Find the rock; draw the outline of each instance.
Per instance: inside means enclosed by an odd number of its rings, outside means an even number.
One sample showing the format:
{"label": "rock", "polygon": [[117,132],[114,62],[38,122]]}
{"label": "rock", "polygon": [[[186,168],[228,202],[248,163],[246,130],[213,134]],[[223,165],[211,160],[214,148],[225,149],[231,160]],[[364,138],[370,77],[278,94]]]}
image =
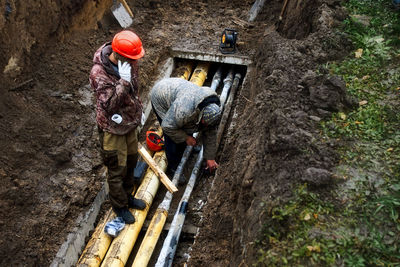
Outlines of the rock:
{"label": "rock", "polygon": [[53,151],[48,152],[48,155],[59,165],[61,165],[70,161],[71,159],[71,152],[66,149],[58,148]]}
{"label": "rock", "polygon": [[364,15],[352,15],[351,18],[356,22],[357,22],[366,27],[370,26],[371,17]]}
{"label": "rock", "polygon": [[[356,107],[355,99],[347,96],[347,91],[345,82],[337,76],[323,75],[319,75],[312,71],[308,71],[304,76],[300,83],[300,85],[304,86],[306,90],[308,90],[310,100],[313,106],[318,110],[322,110],[330,112],[336,112],[350,109]],[[323,117],[325,117],[322,111],[317,113]]]}
{"label": "rock", "polygon": [[321,118],[317,116],[312,116],[312,114],[309,118],[314,121],[318,122],[321,121]]}
{"label": "rock", "polygon": [[302,181],[310,183],[312,185],[320,186],[323,185],[327,185],[331,183],[332,183],[332,173],[324,169],[316,168],[312,167],[307,169],[306,169],[302,178],[301,179]]}

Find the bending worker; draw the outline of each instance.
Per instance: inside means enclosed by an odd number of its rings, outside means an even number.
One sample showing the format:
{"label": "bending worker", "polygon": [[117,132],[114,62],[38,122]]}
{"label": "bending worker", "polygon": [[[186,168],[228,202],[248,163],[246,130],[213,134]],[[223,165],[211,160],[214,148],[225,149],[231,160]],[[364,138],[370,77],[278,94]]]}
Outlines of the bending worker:
{"label": "bending worker", "polygon": [[134,184],[134,169],[137,163],[138,143],[138,126],[141,125],[143,107],[138,94],[138,61],[144,54],[142,43],[138,36],[131,31],[125,30],[115,34],[112,42],[105,43],[95,52],[93,62],[94,62],[89,79],[96,96],[96,119],[99,131],[99,138],[103,160],[108,169],[107,181],[109,188],[108,196],[114,212],[128,224],[134,223],[135,219],[128,208],[143,209],[147,206],[143,200],[135,199],[132,195]]}
{"label": "bending worker", "polygon": [[151,100],[152,106],[163,130],[165,141],[165,151],[168,162],[167,175],[173,175],[176,169],[179,164],[186,145],[194,146],[199,143],[192,135],[196,132],[201,132],[201,136],[204,149],[204,157],[207,163],[207,167],[210,171],[214,171],[218,166],[215,160],[216,152],[216,138],[218,125],[221,117],[220,101],[218,95],[208,87],[200,87],[189,81],[179,78],[165,78],[155,84],[151,91]]}

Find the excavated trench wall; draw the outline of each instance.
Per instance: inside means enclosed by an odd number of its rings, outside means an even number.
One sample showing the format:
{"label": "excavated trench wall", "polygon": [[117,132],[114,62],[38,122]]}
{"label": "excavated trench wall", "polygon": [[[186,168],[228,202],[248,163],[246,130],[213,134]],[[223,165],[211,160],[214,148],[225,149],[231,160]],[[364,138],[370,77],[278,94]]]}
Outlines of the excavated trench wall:
{"label": "excavated trench wall", "polygon": [[272,27],[266,29],[253,59],[254,67],[236,100],[235,115],[221,151],[220,166],[204,214],[205,222],[195,242],[189,264],[197,267],[212,261],[216,266],[247,266],[257,261],[260,246],[255,242],[261,238],[265,220],[269,215],[269,209],[286,201],[290,198],[294,188],[300,184],[308,182],[313,188],[323,188],[333,182],[330,178],[330,171],[337,161],[333,142],[320,139],[319,122],[324,118],[329,118],[334,111],[344,110],[354,107],[355,101],[346,98],[345,82],[336,77],[332,77],[322,69],[322,74],[316,74],[320,64],[329,60],[337,59],[346,54],[349,44],[344,36],[334,34],[331,29],[345,18],[345,13],[340,6],[340,1],[300,1],[289,1],[287,13],[292,15],[283,19],[279,33]]}
{"label": "excavated trench wall", "polygon": [[109,10],[112,4],[112,0],[95,0],[97,1],[86,0],[82,1],[78,0],[61,1],[47,0],[29,0],[25,1],[5,0],[1,0],[0,3],[0,41],[0,68],[4,82],[14,82],[17,77],[31,72],[35,60],[40,60],[41,55],[39,51],[68,37],[69,32],[98,28],[100,22],[106,13],[110,12]]}

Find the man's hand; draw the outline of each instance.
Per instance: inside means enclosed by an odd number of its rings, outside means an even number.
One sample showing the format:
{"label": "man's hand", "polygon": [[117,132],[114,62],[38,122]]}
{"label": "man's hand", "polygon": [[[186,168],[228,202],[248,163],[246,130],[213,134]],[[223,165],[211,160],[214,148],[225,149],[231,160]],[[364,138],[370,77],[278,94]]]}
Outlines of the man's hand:
{"label": "man's hand", "polygon": [[127,62],[122,63],[119,59],[118,62],[118,71],[121,78],[129,82],[131,82],[131,65]]}
{"label": "man's hand", "polygon": [[210,172],[211,173],[215,171],[219,166],[216,162],[215,160],[208,160],[206,161],[207,165],[206,170],[207,168]]}
{"label": "man's hand", "polygon": [[186,139],[186,144],[189,146],[195,146],[197,142],[195,138],[191,136],[187,136]]}

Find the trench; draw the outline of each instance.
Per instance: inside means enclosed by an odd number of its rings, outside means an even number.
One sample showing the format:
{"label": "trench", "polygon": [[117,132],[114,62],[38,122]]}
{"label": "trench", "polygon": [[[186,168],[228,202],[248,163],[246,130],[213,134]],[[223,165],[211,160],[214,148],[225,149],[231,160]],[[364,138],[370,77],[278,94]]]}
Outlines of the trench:
{"label": "trench", "polygon": [[[232,55],[216,54],[207,54],[194,51],[171,50],[170,55],[159,70],[160,74],[156,81],[168,77],[181,77],[183,68],[189,65],[193,67],[190,73],[192,77],[197,70],[196,66],[208,65],[207,74],[202,85],[215,88],[218,95],[223,98],[225,103],[230,103],[224,109],[219,132],[219,148],[223,142],[223,136],[227,129],[234,113],[235,94],[238,94],[249,70],[251,62],[248,58]],[[68,235],[67,239],[62,245],[50,266],[100,266],[101,259],[96,255],[87,255],[88,248],[92,248],[99,236],[106,236],[104,229],[105,223],[112,218],[111,210],[105,211],[103,205],[106,201],[107,187],[105,183],[87,212],[79,217],[74,231]],[[173,264],[184,264],[190,257],[190,249],[195,240],[202,218],[202,208],[206,205],[208,193],[213,183],[214,176],[204,176],[202,172],[193,187],[193,191],[188,200],[188,208],[174,259]],[[168,216],[149,260],[148,266],[154,266],[163,247],[169,229],[173,228],[174,215],[179,206],[199,152],[191,152],[182,171],[182,176],[185,177],[186,183],[177,187],[179,191],[173,194]],[[160,183],[154,191],[153,199],[149,201],[150,205],[146,214],[139,216],[146,216],[142,226],[138,226],[139,230],[133,246],[129,251],[129,255],[121,262],[126,266],[132,266],[141,244],[149,227],[150,222],[157,211],[157,207],[163,201],[168,189]],[[146,123],[141,131],[142,135],[146,128],[153,127],[156,120],[151,108],[151,103],[146,103],[145,108]],[[112,243],[103,249],[103,256],[110,251],[114,241],[108,235],[106,243]],[[230,77],[231,83],[227,91],[223,92],[224,83]],[[218,71],[220,78],[220,83],[216,86],[212,84]],[[236,88],[234,91],[232,84],[236,77]],[[94,258],[84,262],[85,257]],[[104,171],[102,179],[107,175]],[[145,177],[150,168],[148,168]]]}
{"label": "trench", "polygon": [[[293,19],[293,14],[289,14],[288,10],[295,10],[291,5],[295,2],[289,2],[286,8],[282,8],[282,1],[270,1],[256,0],[254,5],[249,14],[249,21],[255,21],[254,25],[246,23],[248,9],[240,4],[242,12],[227,9],[226,15],[222,21],[210,19],[212,16],[219,17],[222,13],[216,12],[208,12],[205,8],[205,2],[201,2],[196,5],[199,9],[196,14],[193,24],[198,24],[200,20],[212,21],[215,26],[207,32],[201,32],[201,29],[210,29],[204,25],[195,29],[189,23],[183,24],[183,20],[175,20],[173,24],[177,24],[172,28],[167,28],[164,34],[176,33],[176,39],[183,39],[183,41],[172,41],[164,42],[166,38],[161,35],[161,29],[164,30],[164,20],[166,25],[171,24],[166,18],[156,13],[162,10],[172,2],[168,2],[158,4],[157,1],[141,2],[134,3],[138,6],[144,4],[140,11],[142,11],[141,16],[137,16],[135,22],[135,26],[143,31],[143,37],[148,39],[147,41],[149,48],[152,47],[153,56],[150,56],[151,61],[145,62],[148,72],[153,72],[144,78],[154,77],[153,71],[161,74],[158,78],[145,85],[151,87],[152,82],[162,78],[172,76],[180,64],[188,61],[196,64],[202,62],[211,62],[211,67],[204,85],[210,85],[212,77],[219,67],[224,67],[224,76],[231,65],[238,69],[242,76],[237,94],[238,95],[243,85],[250,88],[250,93],[254,95],[263,89],[262,82],[254,82],[251,87],[249,82],[245,83],[246,77],[250,80],[260,81],[271,74],[273,70],[282,71],[287,66],[280,61],[279,57],[287,58],[285,49],[274,50],[276,46],[281,45],[286,49],[286,45],[273,40],[262,40],[262,37],[280,37],[269,33],[273,27],[267,27],[264,32],[259,30],[261,25],[263,29],[271,23],[277,20],[277,16],[280,11],[283,16],[283,19],[276,31],[286,38],[304,39],[312,31],[311,22],[312,16],[307,16],[301,17],[301,20]],[[76,264],[97,226],[102,222],[103,216],[107,211],[104,207],[107,203],[106,197],[108,188],[104,185],[96,197],[93,203],[90,204],[90,208],[80,215],[77,220],[72,225],[76,227],[68,234],[65,241],[60,248],[56,247],[55,250],[59,249],[51,265],[52,266],[72,266]],[[203,214],[203,208],[207,206],[208,193],[214,182],[218,184],[217,176],[212,177],[199,177],[196,182],[189,204],[187,216],[184,228],[181,235],[174,263],[179,264],[186,262],[190,255],[191,246],[195,242],[199,227]],[[110,13],[109,8],[111,0],[102,0],[98,1],[85,1],[87,7],[82,8],[82,12],[70,22],[73,24],[69,27],[65,26],[71,21],[62,21],[60,28],[57,32],[62,40],[68,40],[67,30],[68,28],[71,32],[86,29],[99,29],[96,37],[104,38],[105,34],[108,36],[116,30],[115,19]],[[170,51],[169,57],[165,60],[165,52],[166,48],[153,48],[158,44],[175,44],[180,49],[183,47],[195,47],[201,51],[214,49],[216,41],[215,34],[229,22],[235,15],[235,25],[239,25],[238,28],[240,41],[244,40],[249,41],[239,45],[239,53],[245,53],[251,55],[259,46],[257,56],[262,59],[257,61],[256,70],[252,71],[248,58],[235,55],[208,54],[196,51],[192,51],[174,50]],[[54,258],[54,250],[49,251],[45,241],[52,240],[51,247],[55,240],[61,240],[53,236],[43,240],[35,241],[33,246],[31,240],[25,239],[25,246],[24,239],[15,240],[22,244],[22,249],[15,250],[15,244],[11,252],[18,252],[13,256],[5,255],[5,259],[10,261],[11,257],[20,258],[18,262],[24,262],[27,258],[19,256],[26,255],[31,262],[43,261],[42,258],[36,260],[37,255],[44,254],[47,262],[49,258]],[[173,216],[179,204],[179,201],[185,188],[179,186],[179,193],[174,196],[173,200],[166,224],[154,252],[151,262],[153,264],[157,254],[161,249],[164,239],[167,235],[167,229],[170,227]],[[225,138],[230,136],[231,129],[236,129],[236,125],[243,125],[243,123],[238,123],[236,108],[237,100],[235,100],[232,109],[229,114],[219,149],[219,154],[223,149],[224,142],[230,142]],[[156,196],[150,210],[137,239],[137,244],[141,243],[155,209],[161,201],[166,192],[165,187],[160,185]],[[146,111],[146,117],[148,122],[147,128],[154,117],[144,95]],[[139,246],[135,246],[130,254],[126,265],[130,266],[134,259]],[[185,172],[186,179],[190,176],[190,167],[194,165],[195,160],[193,156],[189,161],[187,169]],[[97,43],[94,39],[90,39],[86,47],[93,50]],[[8,236],[6,234],[4,240],[12,240],[14,235],[12,226]],[[293,32],[297,33],[297,29],[302,28],[304,24],[308,25],[305,30],[293,36],[289,33]],[[58,52],[47,57],[49,62],[54,63],[53,56],[57,59]],[[21,88],[25,90],[32,86],[30,84],[20,83]],[[76,69],[76,62],[72,62],[68,74]],[[60,228],[59,223],[57,229],[59,236],[63,238],[66,231],[59,231]],[[86,80],[82,83],[74,82],[73,84],[74,88],[85,84]],[[247,101],[248,94],[243,90],[244,95],[240,98]],[[27,248],[38,249],[39,252],[31,253]],[[305,3],[309,2],[313,4],[319,1],[296,1]],[[266,2],[269,7],[262,10],[262,5]],[[105,173],[103,173],[99,180],[105,181]],[[69,224],[75,217],[76,211],[73,216],[68,219]],[[185,41],[183,35],[191,37],[189,41]],[[87,72],[84,68],[81,74],[86,77]],[[35,239],[32,234],[28,233],[27,238]],[[244,225],[243,232],[250,228],[250,226]],[[28,49],[36,41],[34,40],[28,44]],[[313,46],[306,46],[301,51],[307,50]],[[154,17],[154,21],[147,21],[149,17]],[[272,46],[265,46],[267,42],[272,42]],[[39,231],[44,228],[51,224],[45,224],[45,227],[39,227]],[[57,64],[55,66],[59,69],[65,69]],[[62,11],[71,5],[64,5]],[[297,23],[289,25],[288,20]],[[40,77],[37,72],[32,72],[32,75],[36,75]],[[230,170],[220,170],[227,174]],[[82,207],[86,207],[88,202],[84,202]],[[304,9],[305,16],[310,13]],[[259,12],[261,18],[255,19]],[[270,51],[276,52],[276,58]],[[4,58],[2,62],[7,62],[8,58]],[[90,90],[81,90],[85,92],[90,93]],[[43,36],[46,32],[42,27]],[[271,60],[266,60],[266,57],[271,57]],[[94,15],[88,11],[95,11]],[[220,10],[225,10],[225,7],[221,7]],[[93,56],[91,51],[88,57]],[[221,93],[221,88],[218,88],[218,92]],[[202,234],[204,237],[204,232],[208,230],[203,230]],[[259,84],[262,86],[254,89]],[[5,209],[6,214],[10,209]],[[81,46],[73,44],[73,47]],[[12,48],[15,45],[8,45]],[[64,16],[65,12],[60,12]],[[288,62],[292,62],[289,57]],[[41,86],[41,81],[37,87]],[[30,220],[25,220],[30,224]],[[220,239],[217,235],[215,239]],[[195,252],[192,257],[196,257]],[[213,258],[210,262],[215,262]],[[308,10],[312,10],[310,6]],[[281,72],[277,72],[280,76]],[[76,77],[72,75],[68,77]],[[292,72],[287,72],[291,75]],[[79,1],[72,1],[76,3]],[[249,76],[250,73],[254,75]],[[272,77],[278,79],[279,77]],[[89,105],[90,101],[86,103]]]}

